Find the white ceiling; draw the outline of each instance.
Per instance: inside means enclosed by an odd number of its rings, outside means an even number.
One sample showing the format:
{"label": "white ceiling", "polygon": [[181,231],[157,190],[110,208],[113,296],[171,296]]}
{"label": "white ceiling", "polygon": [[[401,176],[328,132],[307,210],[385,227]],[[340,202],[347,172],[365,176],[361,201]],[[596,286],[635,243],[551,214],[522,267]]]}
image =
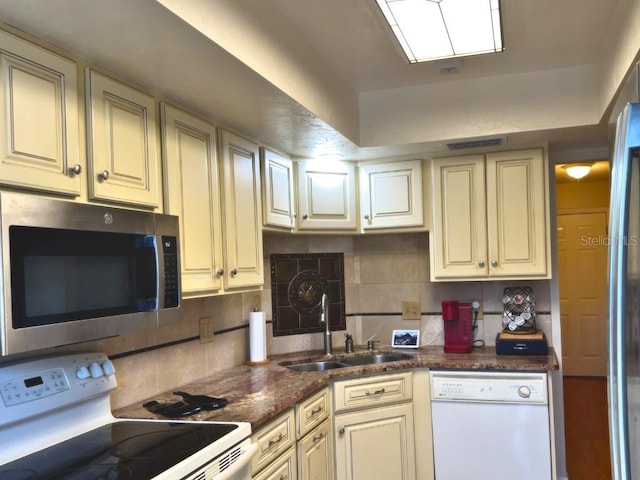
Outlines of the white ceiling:
{"label": "white ceiling", "polygon": [[[382,145],[367,130],[373,121],[384,122],[384,118],[362,117],[371,99],[397,92],[406,94],[414,89],[460,88],[461,99],[470,83],[496,78],[521,79],[529,73],[599,71],[617,6],[630,0],[502,0],[505,51],[501,54],[468,57],[457,63],[460,73],[444,76],[439,69],[452,63],[447,61],[408,65],[373,0],[187,0],[1,0],[0,20],[135,83],[163,98],[171,100],[294,157],[311,157],[326,152],[340,152],[347,160],[444,152],[443,142],[456,139],[455,133],[439,139],[425,131],[423,139],[413,136],[409,142],[391,123]],[[606,148],[608,138],[604,113],[594,98],[587,98],[594,113],[586,120],[559,123],[550,129],[497,128],[511,145],[547,142],[551,148],[576,152]],[[561,117],[566,112],[545,112],[549,118]],[[472,131],[460,123],[460,132]]]}

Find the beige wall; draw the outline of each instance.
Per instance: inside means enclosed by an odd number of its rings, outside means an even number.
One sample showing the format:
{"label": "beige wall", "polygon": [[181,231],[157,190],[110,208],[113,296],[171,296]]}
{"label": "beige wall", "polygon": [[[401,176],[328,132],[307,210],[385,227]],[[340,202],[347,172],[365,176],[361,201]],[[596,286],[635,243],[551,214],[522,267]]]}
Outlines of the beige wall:
{"label": "beige wall", "polygon": [[[496,334],[501,330],[503,289],[508,286],[525,285],[533,288],[538,312],[550,312],[550,281],[433,283],[429,279],[428,233],[349,236],[306,235],[302,236],[265,233],[265,286],[264,291],[188,300],[184,302],[184,319],[181,324],[152,331],[135,333],[103,341],[76,346],[72,350],[104,351],[115,358],[119,387],[112,394],[112,405],[115,409],[145,400],[223,369],[242,364],[248,359],[248,316],[255,306],[265,311],[267,319],[271,320],[271,300],[269,254],[275,253],[344,252],[347,330],[353,334],[356,343],[360,344],[373,335],[384,344],[389,344],[392,330],[400,328],[420,329],[422,345],[443,345],[443,339],[440,301],[444,299],[467,300],[482,299],[485,313],[484,319],[479,321],[478,338],[493,346]],[[272,338],[269,333],[268,352],[274,354],[322,348],[322,334],[297,335]],[[420,301],[423,315],[420,321],[402,321],[400,314],[402,300]],[[199,318],[213,316],[216,333],[213,342],[202,344],[198,341]],[[537,324],[551,339],[551,315],[538,313]],[[343,332],[333,332],[334,347],[343,347]]]}
{"label": "beige wall", "polygon": [[556,194],[557,210],[560,212],[570,210],[605,208],[609,208],[609,192],[610,194],[609,181],[603,181],[562,183],[556,185]]}

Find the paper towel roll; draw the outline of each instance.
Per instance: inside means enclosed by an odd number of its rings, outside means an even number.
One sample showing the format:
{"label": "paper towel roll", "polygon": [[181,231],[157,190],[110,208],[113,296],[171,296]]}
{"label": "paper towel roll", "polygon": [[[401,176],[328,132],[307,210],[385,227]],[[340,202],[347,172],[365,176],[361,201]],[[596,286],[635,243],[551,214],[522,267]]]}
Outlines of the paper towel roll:
{"label": "paper towel roll", "polygon": [[264,312],[249,312],[250,348],[250,362],[263,362],[266,358],[266,325]]}

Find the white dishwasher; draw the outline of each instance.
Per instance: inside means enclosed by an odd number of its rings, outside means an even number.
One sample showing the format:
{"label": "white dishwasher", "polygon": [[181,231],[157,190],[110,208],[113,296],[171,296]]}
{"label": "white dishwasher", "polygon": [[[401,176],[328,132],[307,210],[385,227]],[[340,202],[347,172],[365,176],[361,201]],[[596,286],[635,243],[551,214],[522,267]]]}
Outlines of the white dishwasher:
{"label": "white dishwasher", "polygon": [[548,394],[546,373],[433,370],[430,374],[435,476],[436,480],[460,480],[464,479],[493,480],[548,480],[552,478],[552,472]]}

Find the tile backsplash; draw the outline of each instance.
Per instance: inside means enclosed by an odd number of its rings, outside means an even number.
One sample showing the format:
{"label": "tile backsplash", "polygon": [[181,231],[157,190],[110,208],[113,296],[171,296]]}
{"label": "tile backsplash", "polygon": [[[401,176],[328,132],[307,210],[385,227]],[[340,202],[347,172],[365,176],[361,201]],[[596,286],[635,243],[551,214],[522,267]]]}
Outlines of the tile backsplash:
{"label": "tile backsplash", "polygon": [[[115,409],[150,398],[223,369],[242,364],[248,359],[248,315],[256,308],[265,312],[267,321],[271,321],[271,296],[269,256],[273,253],[305,253],[344,252],[346,331],[352,335],[357,346],[373,336],[384,345],[390,344],[392,329],[419,329],[421,345],[442,345],[444,341],[440,302],[444,299],[463,301],[482,300],[484,318],[478,321],[476,339],[484,341],[486,345],[495,345],[495,335],[502,330],[502,300],[504,288],[511,286],[530,286],[536,297],[537,325],[551,340],[551,323],[550,280],[519,282],[430,282],[428,233],[382,234],[355,236],[292,235],[264,233],[265,288],[261,291],[184,300],[184,322],[149,332],[138,332],[107,340],[80,345],[69,349],[102,351],[113,357],[117,371],[119,387],[112,395],[112,405]],[[269,355],[312,349],[322,349],[322,333],[273,337],[267,323]],[[401,320],[401,301],[420,301],[422,314],[420,320]],[[201,344],[199,340],[199,318],[213,317],[215,334],[213,341]],[[333,332],[334,347],[344,346],[343,332]]]}

